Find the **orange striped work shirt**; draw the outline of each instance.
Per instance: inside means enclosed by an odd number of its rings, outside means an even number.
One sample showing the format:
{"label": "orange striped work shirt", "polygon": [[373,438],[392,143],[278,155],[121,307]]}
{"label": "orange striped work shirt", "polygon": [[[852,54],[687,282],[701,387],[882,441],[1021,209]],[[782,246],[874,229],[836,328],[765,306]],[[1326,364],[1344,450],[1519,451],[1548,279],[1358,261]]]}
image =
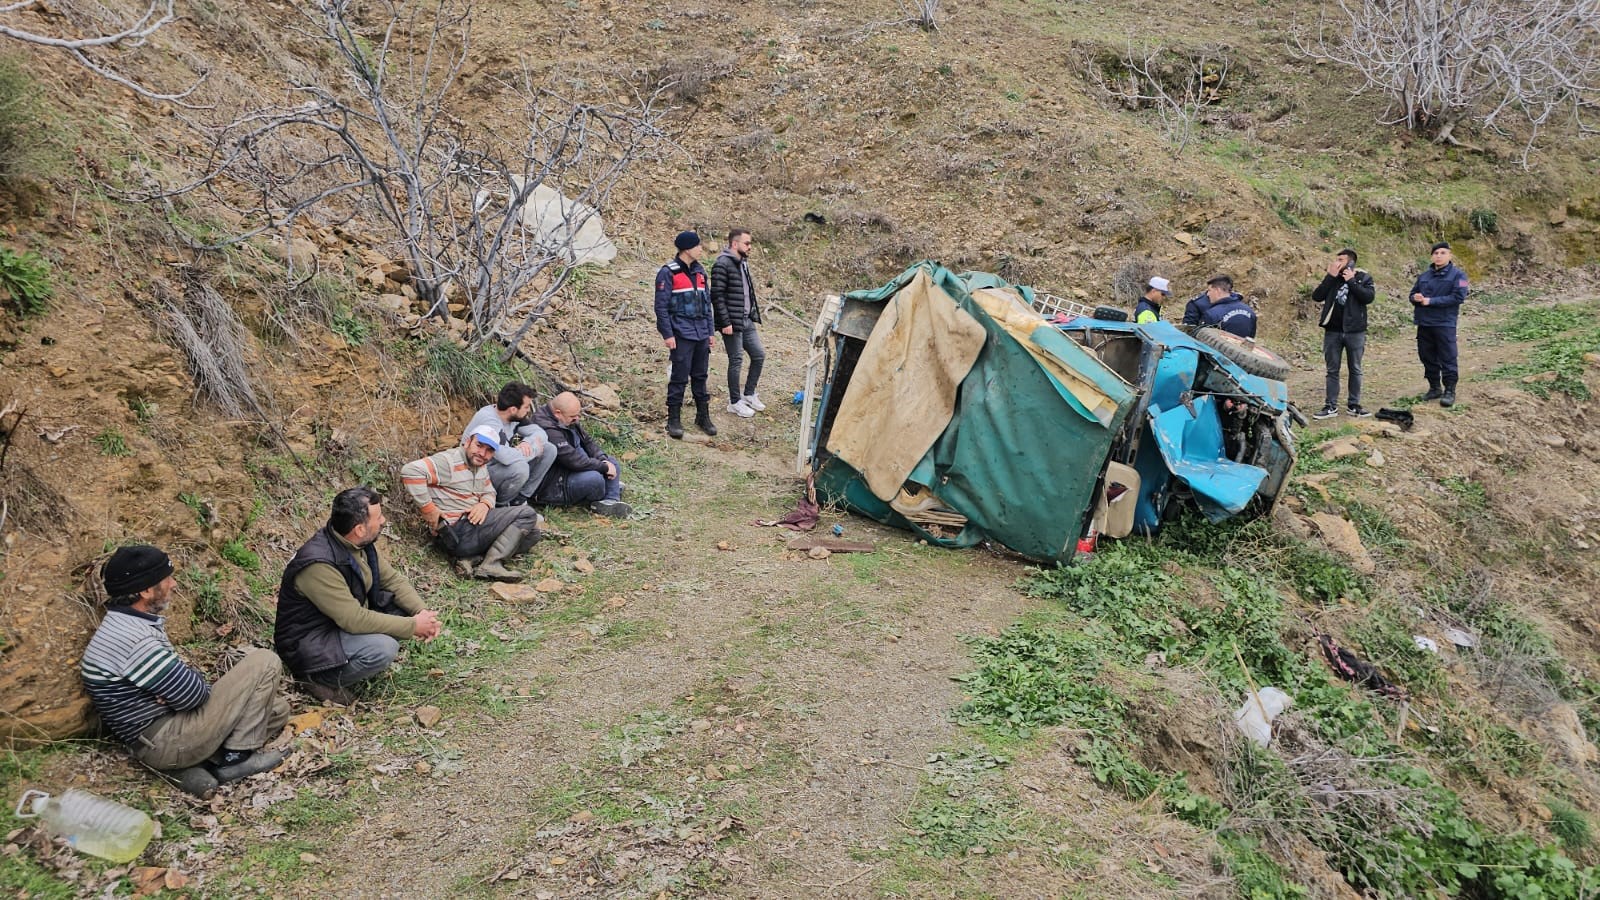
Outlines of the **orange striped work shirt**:
{"label": "orange striped work shirt", "polygon": [[495,491],[489,476],[487,466],[473,470],[467,461],[464,449],[458,446],[405,464],[400,471],[402,484],[419,508],[437,507],[445,523],[453,523],[480,502],[485,502],[492,508],[495,503]]}

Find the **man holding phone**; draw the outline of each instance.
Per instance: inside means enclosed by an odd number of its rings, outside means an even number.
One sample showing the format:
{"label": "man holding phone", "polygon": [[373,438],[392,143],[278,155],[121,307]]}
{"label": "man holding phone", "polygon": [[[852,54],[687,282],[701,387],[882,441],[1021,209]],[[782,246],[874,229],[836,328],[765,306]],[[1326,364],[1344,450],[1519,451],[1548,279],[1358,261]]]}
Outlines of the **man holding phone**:
{"label": "man holding phone", "polygon": [[1312,294],[1313,300],[1323,303],[1318,323],[1324,328],[1323,349],[1326,369],[1324,407],[1312,417],[1325,420],[1338,414],[1341,363],[1348,359],[1348,414],[1354,417],[1368,417],[1373,414],[1361,405],[1363,371],[1362,362],[1367,334],[1367,307],[1375,297],[1375,285],[1370,273],[1356,268],[1357,252],[1346,247],[1328,264],[1324,278]]}

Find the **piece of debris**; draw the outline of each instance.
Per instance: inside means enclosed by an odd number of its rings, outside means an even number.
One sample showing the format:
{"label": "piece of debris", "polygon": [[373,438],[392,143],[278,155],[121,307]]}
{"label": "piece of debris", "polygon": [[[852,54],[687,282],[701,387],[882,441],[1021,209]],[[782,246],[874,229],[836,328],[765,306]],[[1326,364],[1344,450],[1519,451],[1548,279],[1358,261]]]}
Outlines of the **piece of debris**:
{"label": "piece of debris", "polygon": [[819,548],[838,553],[857,552],[873,552],[877,549],[875,543],[870,542],[854,541],[824,537],[809,536],[793,539],[786,544],[787,549],[797,551],[809,551]]}
{"label": "piece of debris", "polygon": [[1415,420],[1414,415],[1411,411],[1391,408],[1380,408],[1375,416],[1379,421],[1392,422],[1398,425],[1402,431],[1408,431],[1414,426]]}
{"label": "piece of debris", "polygon": [[1272,722],[1293,703],[1292,698],[1279,688],[1269,686],[1247,694],[1243,703],[1234,715],[1234,721],[1241,731],[1260,747],[1266,748],[1270,744]]}
{"label": "piece of debris", "polygon": [[780,526],[791,530],[808,532],[816,526],[820,518],[820,508],[817,502],[814,478],[814,473],[807,476],[805,493],[792,511],[778,520],[756,520],[754,524],[764,527]]}
{"label": "piece of debris", "polygon": [[1421,635],[1412,635],[1413,641],[1419,650],[1434,654],[1439,653],[1439,647],[1436,641],[1428,637]]}
{"label": "piece of debris", "polygon": [[1478,646],[1479,640],[1476,635],[1463,629],[1451,626],[1443,629],[1442,633],[1444,637],[1454,645],[1460,648],[1474,648]]}
{"label": "piece of debris", "polygon": [[1407,693],[1404,688],[1391,682],[1372,664],[1362,660],[1350,651],[1338,646],[1328,634],[1319,634],[1317,639],[1324,657],[1339,677],[1347,681],[1365,686],[1377,693],[1398,700],[1407,700]]}

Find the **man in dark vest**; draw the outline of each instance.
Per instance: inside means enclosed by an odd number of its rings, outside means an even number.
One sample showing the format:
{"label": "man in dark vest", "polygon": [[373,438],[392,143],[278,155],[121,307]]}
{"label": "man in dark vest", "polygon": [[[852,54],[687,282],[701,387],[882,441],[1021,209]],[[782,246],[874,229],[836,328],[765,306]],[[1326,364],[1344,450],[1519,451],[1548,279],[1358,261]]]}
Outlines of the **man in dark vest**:
{"label": "man in dark vest", "polygon": [[379,554],[375,544],[386,522],[377,492],[364,486],[344,490],[334,498],[330,520],[299,549],[286,568],[279,589],[273,644],[291,672],[306,683],[308,691],[319,700],[347,705],[354,700],[348,688],[385,670],[398,653],[400,639],[432,640],[441,630],[437,613],[427,609],[414,587]]}

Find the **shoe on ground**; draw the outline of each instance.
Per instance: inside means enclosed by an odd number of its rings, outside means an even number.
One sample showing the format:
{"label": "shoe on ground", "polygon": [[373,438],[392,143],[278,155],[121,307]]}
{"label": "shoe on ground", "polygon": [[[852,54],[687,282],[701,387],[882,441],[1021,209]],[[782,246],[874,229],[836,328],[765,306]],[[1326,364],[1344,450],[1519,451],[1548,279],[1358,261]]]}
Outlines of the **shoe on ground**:
{"label": "shoe on ground", "polygon": [[1423,395],[1422,400],[1427,401],[1441,399],[1443,395],[1442,389],[1438,387],[1432,387]]}
{"label": "shoe on ground", "polygon": [[306,692],[320,702],[340,706],[352,706],[355,702],[355,696],[349,689],[308,680],[304,685]]}
{"label": "shoe on ground", "polygon": [[[284,758],[283,753],[276,751],[257,750],[250,752],[241,761],[230,763],[226,762],[215,764],[212,770],[219,784],[228,784],[256,774],[267,772],[281,764]],[[231,758],[237,751],[229,751],[227,756]]]}
{"label": "shoe on ground", "polygon": [[185,768],[160,771],[160,775],[170,783],[187,793],[202,799],[209,799],[219,785],[218,778],[202,764]]}
{"label": "shoe on ground", "polygon": [[727,408],[728,412],[742,418],[749,418],[754,416],[755,410],[742,399],[729,404]]}
{"label": "shoe on ground", "polygon": [[1368,418],[1373,416],[1373,412],[1360,405],[1355,405],[1348,408],[1347,414],[1352,417],[1359,418]]}
{"label": "shoe on ground", "polygon": [[498,562],[490,562],[477,566],[474,573],[474,577],[484,580],[492,580],[506,582],[521,582],[525,574],[508,569]]}
{"label": "shoe on ground", "polygon": [[743,399],[744,403],[753,410],[758,412],[766,410],[766,405],[760,400],[759,395],[755,393],[744,395]]}
{"label": "shoe on ground", "polygon": [[1331,405],[1327,405],[1312,415],[1312,419],[1323,420],[1334,417],[1338,415],[1338,410],[1336,406]]}
{"label": "shoe on ground", "polygon": [[1443,391],[1440,401],[1441,407],[1448,408],[1452,407],[1456,401],[1456,395],[1454,389],[1447,389]]}
{"label": "shoe on ground", "polygon": [[619,500],[603,500],[592,503],[589,508],[592,512],[598,515],[611,518],[627,518],[631,516],[633,511],[631,505]]}

